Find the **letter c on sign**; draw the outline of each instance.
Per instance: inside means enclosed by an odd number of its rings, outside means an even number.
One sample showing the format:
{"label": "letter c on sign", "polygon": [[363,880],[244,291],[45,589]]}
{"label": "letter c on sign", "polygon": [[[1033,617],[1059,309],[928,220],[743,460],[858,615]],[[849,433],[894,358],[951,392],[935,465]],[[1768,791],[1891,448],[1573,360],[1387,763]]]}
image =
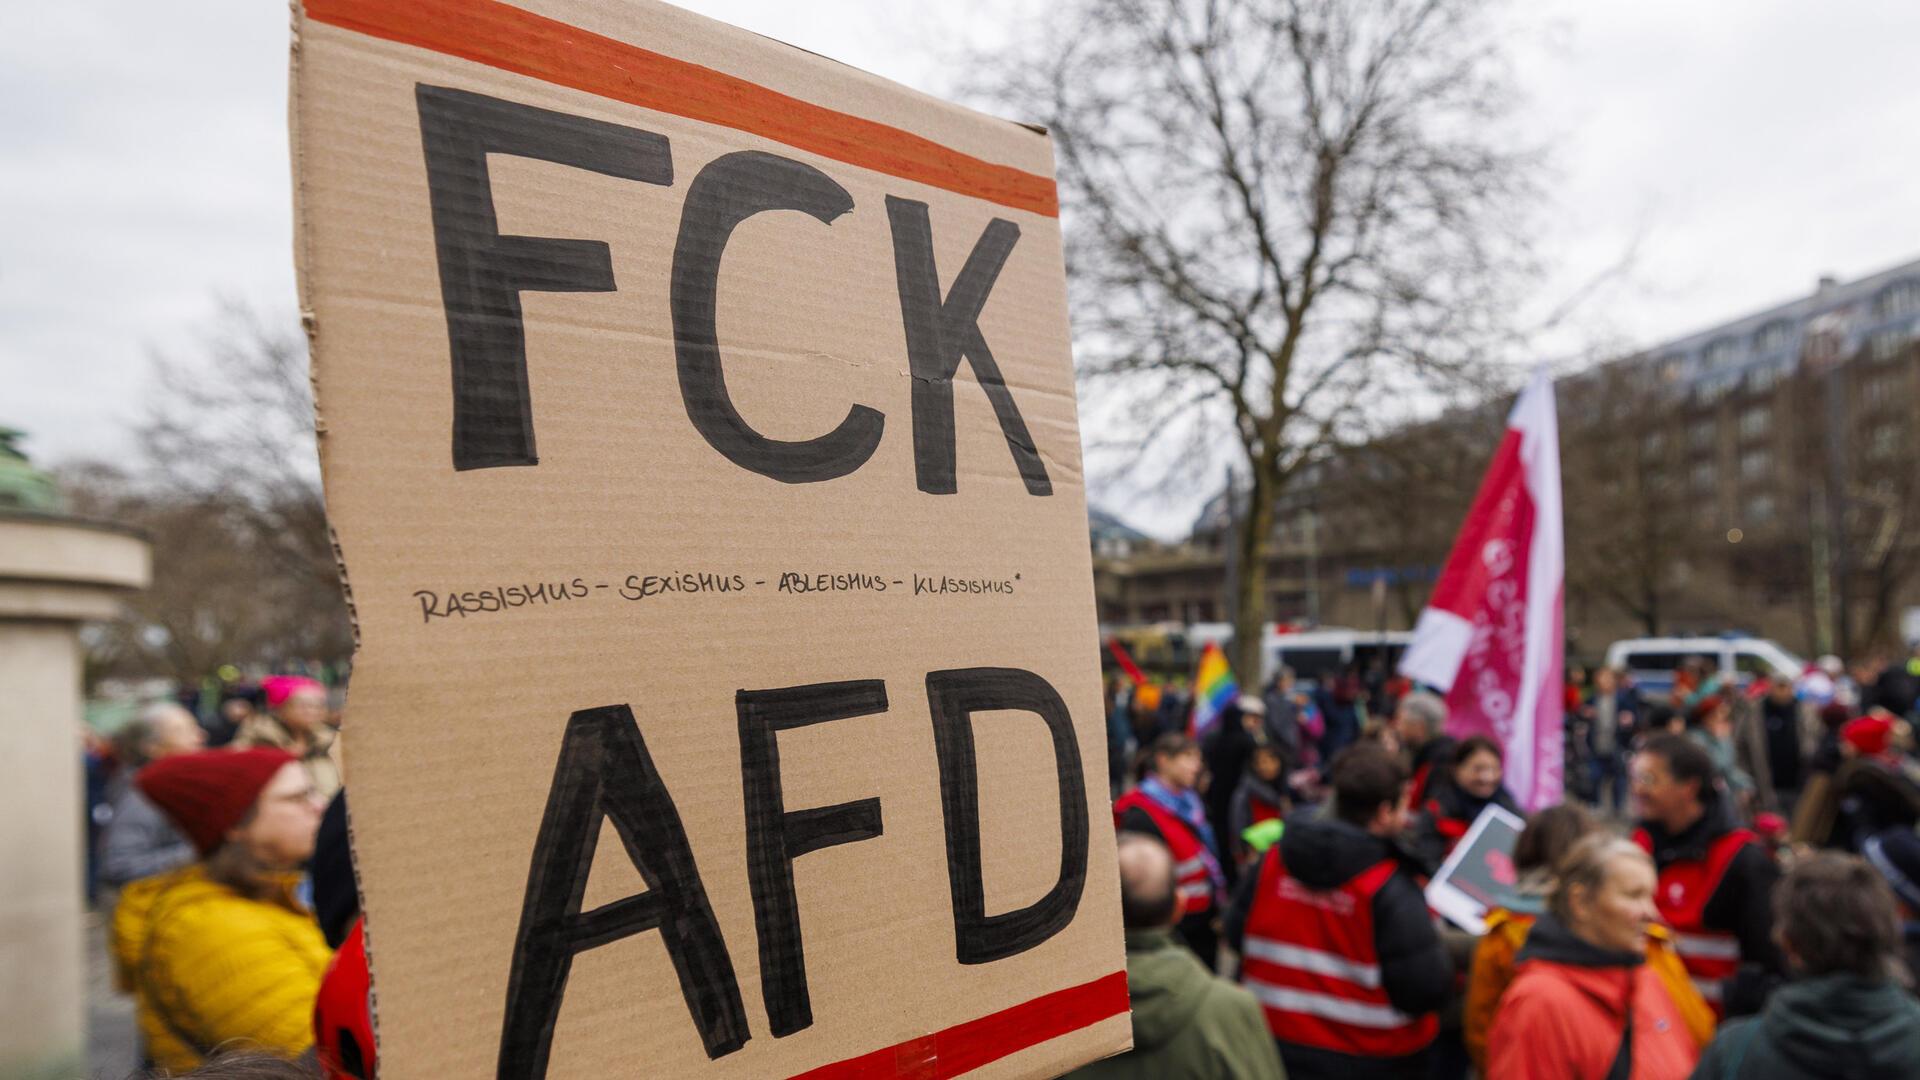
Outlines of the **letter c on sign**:
{"label": "letter c on sign", "polygon": [[786,441],[767,438],[751,427],[737,411],[727,390],[717,336],[717,289],[721,258],[732,232],[741,221],[766,210],[798,209],[827,224],[853,209],[853,199],[843,187],[811,165],[763,152],[747,151],[724,155],[705,166],[693,180],[686,198],[671,271],[670,303],[681,394],[689,419],[713,448],[739,466],[786,483],[809,483],[837,478],[860,468],[879,446],[885,416],[872,408],[855,404],[835,430],[812,440]]}

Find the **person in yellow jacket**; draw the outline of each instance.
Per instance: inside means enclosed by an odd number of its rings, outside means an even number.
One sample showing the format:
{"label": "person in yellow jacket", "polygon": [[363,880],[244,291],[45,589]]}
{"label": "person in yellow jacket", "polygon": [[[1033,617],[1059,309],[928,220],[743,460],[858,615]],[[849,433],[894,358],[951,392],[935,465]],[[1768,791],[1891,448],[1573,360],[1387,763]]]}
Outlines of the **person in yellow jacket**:
{"label": "person in yellow jacket", "polygon": [[[1574,804],[1561,804],[1533,815],[1512,854],[1519,875],[1518,896],[1511,907],[1493,907],[1485,917],[1486,929],[1473,951],[1462,1014],[1462,1038],[1470,1057],[1481,1074],[1486,1076],[1488,1036],[1504,993],[1514,977],[1515,962],[1553,885],[1553,869],[1578,839],[1599,827],[1588,813]],[[1646,952],[1649,969],[1658,975],[1695,1043],[1703,1049],[1713,1037],[1715,1016],[1692,983],[1665,927],[1655,924],[1648,928]]]}
{"label": "person in yellow jacket", "polygon": [[134,783],[188,836],[201,858],[187,867],[132,883],[122,892],[111,929],[118,979],[135,996],[138,1024],[153,1063],[174,1073],[192,1070],[217,1051],[245,1048],[294,1058],[313,1045],[311,1018],[316,991],[331,955],[314,917],[295,896],[298,868],[310,855],[322,808],[308,772],[294,755],[272,747],[176,755],[140,771]]}

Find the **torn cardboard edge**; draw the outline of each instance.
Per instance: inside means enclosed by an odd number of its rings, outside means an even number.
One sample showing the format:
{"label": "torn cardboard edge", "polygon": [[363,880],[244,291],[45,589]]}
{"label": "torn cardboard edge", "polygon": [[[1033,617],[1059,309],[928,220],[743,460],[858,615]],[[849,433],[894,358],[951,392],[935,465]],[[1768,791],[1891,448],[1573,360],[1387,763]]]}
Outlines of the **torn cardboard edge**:
{"label": "torn cardboard edge", "polygon": [[[309,357],[308,388],[313,410],[317,457],[324,454],[328,431],[321,400],[318,371],[312,360],[319,348],[319,326],[310,295],[310,280],[304,269],[311,262],[307,246],[311,233],[307,227],[301,155],[303,146],[299,130],[300,67],[303,44],[304,13],[301,0],[289,0],[288,104],[290,188],[293,204],[293,243],[295,259],[295,279],[301,329]],[[367,918],[366,892],[357,860],[348,858],[362,930],[362,951],[367,969],[367,1000],[368,1026],[378,1047],[379,1016],[372,929]],[[339,537],[330,519],[327,523],[328,543],[344,600],[356,658],[361,644],[360,618]],[[350,852],[358,848],[351,804],[345,812],[345,828]],[[338,741],[334,742],[336,757],[341,755]],[[327,479],[322,468],[322,491]],[[342,712],[348,707],[343,697]]]}

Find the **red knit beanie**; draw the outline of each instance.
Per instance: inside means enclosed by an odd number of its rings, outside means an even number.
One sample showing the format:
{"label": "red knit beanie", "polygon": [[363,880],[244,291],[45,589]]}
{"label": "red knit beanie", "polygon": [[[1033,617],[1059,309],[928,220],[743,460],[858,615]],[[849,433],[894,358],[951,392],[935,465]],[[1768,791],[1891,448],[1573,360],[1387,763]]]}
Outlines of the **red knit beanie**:
{"label": "red knit beanie", "polygon": [[1874,756],[1885,753],[1891,746],[1894,725],[1890,717],[1876,714],[1871,714],[1850,720],[1841,729],[1840,734],[1842,739],[1851,745],[1863,755]]}
{"label": "red knit beanie", "polygon": [[182,830],[203,857],[222,845],[227,832],[247,816],[263,789],[283,767],[300,759],[284,750],[264,747],[234,751],[220,750],[167,756],[142,769],[135,777],[136,786]]}

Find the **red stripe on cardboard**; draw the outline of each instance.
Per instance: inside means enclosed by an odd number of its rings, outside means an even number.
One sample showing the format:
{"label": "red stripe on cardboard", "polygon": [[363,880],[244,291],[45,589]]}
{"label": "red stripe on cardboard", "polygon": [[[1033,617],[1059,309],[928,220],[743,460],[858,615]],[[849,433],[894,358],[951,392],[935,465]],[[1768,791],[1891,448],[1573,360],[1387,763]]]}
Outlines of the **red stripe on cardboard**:
{"label": "red stripe on cardboard", "polygon": [[961,1075],[1009,1055],[1126,1012],[1129,1005],[1126,971],[1120,971],[897,1045],[807,1071],[789,1080],[944,1080]]}
{"label": "red stripe on cardboard", "polygon": [[322,23],[456,57],[656,111],[742,131],[841,162],[1047,217],[1058,216],[1057,187],[1052,179],[979,159],[894,127],[809,103],[727,74],[650,51],[494,0],[305,0],[306,17]]}

